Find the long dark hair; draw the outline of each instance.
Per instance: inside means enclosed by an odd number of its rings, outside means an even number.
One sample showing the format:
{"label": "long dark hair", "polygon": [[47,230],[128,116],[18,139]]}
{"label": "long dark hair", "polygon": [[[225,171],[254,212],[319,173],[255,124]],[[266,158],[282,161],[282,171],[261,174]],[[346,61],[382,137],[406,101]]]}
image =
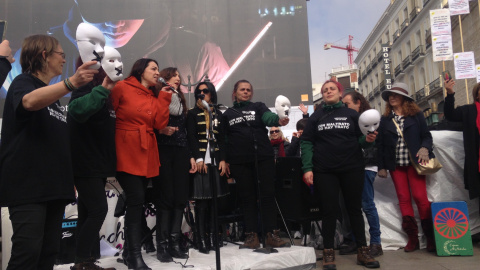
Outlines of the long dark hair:
{"label": "long dark hair", "polygon": [[[158,67],[158,63],[156,60],[148,58],[143,58],[136,60],[132,67],[131,71],[128,77],[134,76],[141,84],[141,77],[145,70],[148,66],[150,62],[153,62],[157,64]],[[153,91],[155,90],[155,87],[153,86],[149,88],[149,89]]]}
{"label": "long dark hair", "polygon": [[358,104],[356,103],[360,102],[359,113],[360,114],[367,110],[371,109],[369,103],[361,93],[354,91],[352,92],[348,92],[342,97],[349,96],[352,98],[353,103]]}
{"label": "long dark hair", "polygon": [[196,87],[194,91],[194,96],[196,101],[200,98],[200,94],[201,94],[199,87],[202,85],[206,85],[209,92],[210,93],[211,101],[212,104],[216,104],[217,102],[217,95],[215,87],[211,82],[207,82],[206,81],[199,83]]}
{"label": "long dark hair", "polygon": [[[162,69],[160,72],[160,77],[161,77],[167,82],[173,77],[175,76],[178,71],[179,70],[175,67],[169,67]],[[177,90],[183,107],[183,113],[187,115],[188,109],[186,105],[186,101],[185,97],[179,86]],[[164,84],[159,82],[155,85],[156,91],[160,91],[160,90],[167,85]],[[180,75],[180,83],[182,82],[182,78]]]}

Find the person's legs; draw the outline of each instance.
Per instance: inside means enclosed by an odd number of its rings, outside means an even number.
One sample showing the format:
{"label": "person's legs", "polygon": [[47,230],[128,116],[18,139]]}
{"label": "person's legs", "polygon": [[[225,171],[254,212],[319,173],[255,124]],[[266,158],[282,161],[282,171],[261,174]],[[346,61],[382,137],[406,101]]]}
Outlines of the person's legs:
{"label": "person's legs", "polygon": [[43,238],[42,248],[39,260],[37,270],[51,270],[54,265],[60,249],[61,234],[62,223],[63,217],[65,210],[65,203],[60,201],[52,201],[47,203],[47,208]]}
{"label": "person's legs", "polygon": [[127,261],[127,264],[129,268],[149,269],[143,260],[141,253],[141,242],[142,236],[141,223],[141,219],[144,218],[143,207],[145,200],[145,196],[148,179],[144,177],[132,175],[124,172],[117,172],[117,179],[125,192],[126,198],[126,205],[127,205],[125,217],[125,231],[129,249]]}
{"label": "person's legs", "polygon": [[324,244],[325,249],[334,249],[334,239],[336,226],[336,222],[339,211],[339,195],[340,185],[339,180],[335,174],[329,173],[324,173],[314,172],[314,186],[317,190],[321,197],[322,203],[322,233]]}
{"label": "person's legs", "polygon": [[411,198],[410,189],[407,176],[408,167],[404,166],[397,166],[395,170],[390,172],[395,188],[397,195],[402,216],[409,216],[413,217],[414,215],[413,207],[411,202]]}
{"label": "person's legs", "polygon": [[75,178],[75,183],[78,193],[78,206],[79,204],[78,219],[84,221],[77,226],[76,249],[76,256],[75,263],[80,263],[90,258],[93,246],[98,239],[99,231],[106,217],[108,210],[107,200],[105,194],[105,178]]}
{"label": "person's legs", "polygon": [[373,184],[377,173],[373,171],[367,170],[365,172],[363,193],[362,194],[362,208],[364,212],[368,222],[369,226],[370,240],[370,244],[381,244],[380,231],[380,227],[379,218],[376,206],[374,202],[374,188]]}

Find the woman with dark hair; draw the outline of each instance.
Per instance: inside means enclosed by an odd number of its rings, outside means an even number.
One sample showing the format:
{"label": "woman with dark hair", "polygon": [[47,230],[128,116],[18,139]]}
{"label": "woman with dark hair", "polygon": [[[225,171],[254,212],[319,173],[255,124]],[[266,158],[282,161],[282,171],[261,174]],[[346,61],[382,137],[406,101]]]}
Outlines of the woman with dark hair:
{"label": "woman with dark hair", "polygon": [[[254,249],[261,247],[257,232],[258,224],[258,216],[257,200],[260,201],[263,227],[266,247],[289,247],[290,243],[283,241],[280,237],[276,222],[277,215],[274,194],[274,185],[275,165],[273,149],[268,138],[266,126],[283,126],[289,123],[289,118],[281,119],[268,109],[264,103],[258,102],[251,102],[253,95],[253,88],[250,82],[246,80],[241,80],[235,83],[232,95],[234,106],[226,110],[221,120],[221,134],[227,138],[227,161],[230,165],[232,176],[235,180],[245,221],[245,230],[246,240],[240,247]],[[257,199],[257,193],[261,195]]]}
{"label": "woman with dark hair", "polygon": [[[202,253],[208,254],[210,250],[214,250],[213,240],[214,224],[214,218],[212,208],[212,189],[210,185],[210,173],[206,164],[211,164],[210,150],[213,146],[208,143],[210,127],[209,110],[212,112],[213,136],[216,142],[215,153],[215,164],[220,172],[215,172],[214,176],[217,188],[217,197],[221,197],[228,194],[227,180],[222,176],[228,176],[225,160],[224,141],[223,135],[219,133],[219,122],[222,116],[222,112],[214,107],[205,108],[202,103],[202,99],[210,105],[217,103],[217,97],[216,90],[213,84],[209,82],[201,82],[196,87],[194,93],[196,101],[195,107],[189,110],[187,116],[187,136],[191,151],[197,165],[197,172],[193,180],[193,184],[191,192],[192,197],[195,201],[195,215],[196,237],[195,237],[197,249]],[[219,246],[223,246],[223,239],[218,239]]]}
{"label": "woman with dark hair", "polygon": [[[373,184],[378,171],[377,162],[377,148],[374,146],[369,148],[363,149],[363,153],[365,168],[364,184],[362,196],[362,209],[365,214],[369,225],[370,241],[370,255],[374,257],[383,255],[382,245],[381,247],[380,226],[379,218],[374,199],[374,188]],[[346,93],[341,100],[348,108],[356,110],[360,115],[365,111],[370,109],[370,105],[363,95],[355,91]]]}
{"label": "woman with dark hair", "polygon": [[368,268],[379,268],[379,263],[369,253],[369,248],[366,243],[364,220],[361,209],[362,203],[362,193],[364,181],[364,169],[362,148],[369,148],[377,136],[373,134],[366,136],[362,134],[358,124],[359,113],[354,110],[345,107],[341,100],[343,89],[341,84],[333,80],[328,80],[321,87],[324,104],[311,115],[302,135],[301,152],[305,180],[309,185],[313,185],[321,196],[322,210],[322,232],[324,241],[323,262],[323,269],[336,269],[335,261],[334,240],[337,216],[340,211],[339,202],[339,192],[342,191],[357,246],[357,263]]}
{"label": "woman with dark hair", "polygon": [[19,269],[53,269],[60,246],[61,226],[64,211],[67,204],[75,201],[71,155],[66,120],[59,99],[69,93],[90,82],[98,71],[88,68],[98,62],[92,60],[79,67],[74,75],[58,83],[49,85],[51,80],[62,73],[62,68],[65,62],[63,48],[55,38],[45,35],[32,35],[23,40],[20,62],[23,72],[15,78],[10,86],[6,99],[3,113],[2,138],[0,149],[0,207],[8,207],[13,230],[11,256],[7,266],[8,270]]}
{"label": "woman with dark hair", "polygon": [[192,173],[196,172],[196,165],[195,161],[191,156],[187,141],[186,122],[187,109],[184,95],[180,90],[181,78],[176,67],[169,67],[160,71],[159,76],[163,78],[167,84],[159,83],[156,86],[157,90],[161,88],[167,89],[167,91],[172,92],[171,87],[177,90],[178,93],[172,93],[172,97],[171,102],[168,108],[169,113],[168,126],[159,129],[156,134],[160,159],[162,165],[159,176],[152,181],[156,200],[155,204],[156,210],[156,218],[157,259],[162,262],[169,262],[174,261],[172,257],[184,259],[188,257],[186,253],[188,252],[181,242],[181,228],[183,217],[184,209],[188,200],[189,191],[188,187],[189,181],[189,172]]}
{"label": "woman with dark hair", "polygon": [[159,77],[158,65],[156,61],[152,59],[143,58],[136,61],[133,66],[129,77],[122,81],[118,82],[112,91],[112,101],[116,116],[116,126],[115,137],[117,160],[116,177],[126,194],[126,200],[125,229],[128,252],[126,264],[131,269],[143,270],[150,269],[143,260],[141,250],[143,207],[147,185],[150,178],[158,176],[160,165],[156,137],[153,129],[164,129],[168,122],[168,108],[171,98],[168,87],[164,87],[159,91],[154,91]]}
{"label": "woman with dark hair", "polygon": [[[96,259],[92,252],[92,248],[98,243],[99,231],[108,212],[107,200],[105,194],[106,179],[115,175],[116,162],[115,153],[115,115],[110,97],[110,92],[116,84],[105,73],[101,67],[99,73],[95,74],[94,79],[86,85],[73,92],[68,108],[67,123],[69,130],[74,181],[78,194],[77,202],[78,214],[78,220],[76,230],[76,248],[74,266],[70,269],[105,269],[95,265]],[[79,56],[77,63],[77,68],[83,64]]]}
{"label": "woman with dark hair", "polygon": [[[431,209],[431,204],[427,196],[425,175],[418,175],[411,162],[424,164],[434,157],[432,136],[428,128],[422,111],[409,95],[408,87],[405,83],[397,82],[390,89],[382,92],[382,97],[386,102],[386,109],[379,126],[377,143],[378,151],[378,176],[383,178],[387,177],[387,170],[389,170],[397,195],[402,216],[402,229],[408,234],[408,243],[404,248],[404,252],[410,252],[419,248],[418,229],[411,200],[412,196],[417,206],[421,221],[422,228],[427,238],[427,251],[434,251],[435,247]],[[414,160],[410,162],[409,153]],[[400,131],[404,133],[402,137]]]}
{"label": "woman with dark hair", "polygon": [[453,88],[455,84],[455,80],[451,79],[444,82],[447,92],[444,109],[446,119],[450,121],[459,122],[463,122],[463,135],[465,156],[464,167],[464,179],[465,187],[469,192],[469,197],[471,200],[480,197],[480,185],[479,154],[480,150],[479,141],[480,119],[480,83],[475,84],[472,90],[473,103],[455,107],[455,92]]}

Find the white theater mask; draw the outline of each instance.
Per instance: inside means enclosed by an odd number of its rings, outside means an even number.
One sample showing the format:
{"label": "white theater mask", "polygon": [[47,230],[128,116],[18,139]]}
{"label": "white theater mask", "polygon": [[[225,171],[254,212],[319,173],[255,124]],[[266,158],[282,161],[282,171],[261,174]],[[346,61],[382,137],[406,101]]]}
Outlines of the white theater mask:
{"label": "white theater mask", "polygon": [[122,79],[123,79],[123,64],[120,53],[114,48],[109,46],[105,46],[104,49],[104,56],[102,62],[102,66],[105,72],[109,78],[113,81],[118,81]]}
{"label": "white theater mask", "polygon": [[101,61],[104,55],[105,38],[102,32],[97,28],[87,23],[80,23],[77,28],[76,35],[76,40],[81,59],[85,63],[93,60],[97,60],[97,64],[90,66],[91,69],[99,69],[101,65]]}
{"label": "white theater mask", "polygon": [[377,110],[373,109],[369,109],[361,114],[358,121],[360,129],[364,135],[367,135],[374,132],[378,129],[380,122],[381,115],[380,114]]}
{"label": "white theater mask", "polygon": [[287,118],[290,110],[291,106],[290,100],[286,97],[282,95],[278,95],[275,102],[275,107],[277,114],[281,120],[282,119]]}

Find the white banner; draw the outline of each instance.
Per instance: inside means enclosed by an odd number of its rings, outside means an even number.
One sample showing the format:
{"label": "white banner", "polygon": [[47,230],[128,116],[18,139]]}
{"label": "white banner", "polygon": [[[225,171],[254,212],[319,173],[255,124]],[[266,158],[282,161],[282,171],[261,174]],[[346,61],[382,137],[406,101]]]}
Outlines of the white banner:
{"label": "white banner", "polygon": [[476,65],[476,71],[477,79],[477,83],[480,83],[480,65]]}
{"label": "white banner", "polygon": [[447,9],[438,9],[436,10],[430,10],[431,35],[434,37],[442,35],[451,35],[451,28],[450,11]]}
{"label": "white banner", "polygon": [[455,53],[454,56],[455,76],[457,80],[461,79],[474,78],[476,77],[476,70],[475,63],[474,52],[465,52],[463,53]]}
{"label": "white banner", "polygon": [[432,37],[432,48],[433,60],[434,62],[445,61],[453,60],[453,54],[452,37],[449,35],[446,35],[442,36]]}
{"label": "white banner", "polygon": [[468,0],[448,0],[449,6],[449,8],[451,16],[466,14],[470,13],[469,12],[469,5]]}

